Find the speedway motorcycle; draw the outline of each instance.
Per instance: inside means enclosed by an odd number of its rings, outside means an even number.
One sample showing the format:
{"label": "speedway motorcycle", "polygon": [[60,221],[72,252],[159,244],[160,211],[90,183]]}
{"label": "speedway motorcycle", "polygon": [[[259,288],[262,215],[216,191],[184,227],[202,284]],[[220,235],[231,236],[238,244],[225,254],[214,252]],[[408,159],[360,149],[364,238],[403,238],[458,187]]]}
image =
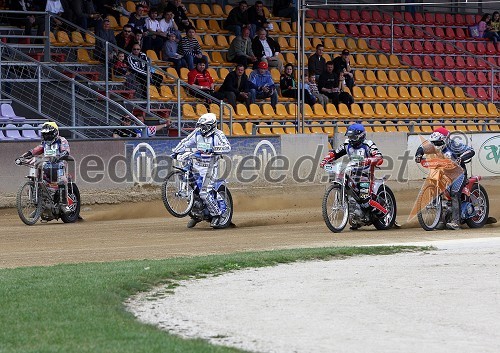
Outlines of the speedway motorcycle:
{"label": "speedway motorcycle", "polygon": [[[366,169],[366,160],[362,158],[354,158],[346,164],[341,162],[325,164],[324,169],[330,176],[331,183],[328,187],[323,198],[322,207],[323,218],[328,228],[333,232],[337,233],[342,231],[349,222],[351,229],[356,229],[362,226],[374,225],[379,230],[387,230],[395,225],[397,212],[396,201],[393,192],[386,184],[384,179],[375,179],[374,174],[375,164],[371,163]],[[365,209],[361,207],[361,194],[369,194],[369,207]]]}
{"label": "speedway motorcycle", "polygon": [[[205,204],[199,195],[202,187],[203,177],[193,169],[193,161],[196,152],[187,152],[174,159],[173,169],[166,177],[162,185],[162,199],[165,207],[172,216],[180,218],[187,216],[202,221],[211,222],[212,218]],[[222,213],[218,225],[213,227],[219,229],[226,228],[231,225],[233,210],[233,202],[231,194],[224,179],[217,179],[213,184],[211,192],[214,198],[218,202],[218,206]],[[215,163],[222,157],[219,155]]]}
{"label": "speedway motorcycle", "polygon": [[[20,166],[27,166],[29,171],[25,182],[20,185],[16,197],[16,204],[19,217],[26,225],[34,225],[40,218],[44,222],[61,219],[65,223],[71,223],[75,222],[79,219],[80,207],[80,195],[78,187],[72,180],[70,175],[68,175],[67,191],[67,205],[71,211],[65,213],[62,209],[63,205],[61,202],[62,193],[58,184],[58,173],[64,173],[63,169],[48,168],[44,170],[44,164],[50,161],[48,157],[38,157],[24,158],[20,157],[15,160],[15,163]],[[73,161],[72,157],[66,156],[64,160],[69,161]]]}
{"label": "speedway motorcycle", "polygon": [[[451,185],[452,181],[446,171],[456,169],[458,164],[447,158],[425,158],[420,161],[422,167],[429,169],[429,174],[426,179],[426,183],[419,195],[417,202],[417,206],[419,211],[417,215],[419,223],[424,230],[429,231],[436,229],[443,229],[445,224],[451,220],[452,214],[452,201],[447,186]],[[460,224],[466,224],[471,228],[478,228],[482,227],[487,223],[494,223],[493,219],[488,219],[489,209],[489,201],[487,193],[484,187],[480,184],[481,176],[471,176],[467,181],[465,186],[463,187],[461,195]]]}

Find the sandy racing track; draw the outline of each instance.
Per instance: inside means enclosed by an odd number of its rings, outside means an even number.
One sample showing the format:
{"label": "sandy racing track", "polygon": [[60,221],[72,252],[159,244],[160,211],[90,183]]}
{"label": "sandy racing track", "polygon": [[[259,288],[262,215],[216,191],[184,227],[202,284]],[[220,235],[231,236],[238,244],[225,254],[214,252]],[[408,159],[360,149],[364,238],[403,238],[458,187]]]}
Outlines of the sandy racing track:
{"label": "sandy racing track", "polygon": [[[159,198],[153,201],[104,205],[95,204],[82,206],[81,214],[84,220],[75,224],[65,224],[61,222],[38,223],[30,228],[21,222],[15,209],[0,209],[0,268],[86,262],[102,262],[132,259],[159,259],[163,258],[286,248],[337,246],[375,244],[391,244],[403,242],[500,236],[500,224],[488,225],[481,229],[470,230],[466,227],[458,231],[440,231],[426,232],[420,228],[416,220],[407,223],[408,213],[419,190],[403,190],[395,193],[398,205],[398,221],[403,227],[384,232],[377,231],[372,226],[355,231],[345,230],[339,234],[332,233],[326,228],[321,215],[321,200],[325,185],[297,187],[254,188],[250,190],[232,189],[235,202],[234,227],[223,230],[212,230],[206,222],[193,229],[186,229],[187,218],[177,219],[168,214]],[[500,186],[497,179],[483,181],[490,198],[490,216],[500,219]]]}

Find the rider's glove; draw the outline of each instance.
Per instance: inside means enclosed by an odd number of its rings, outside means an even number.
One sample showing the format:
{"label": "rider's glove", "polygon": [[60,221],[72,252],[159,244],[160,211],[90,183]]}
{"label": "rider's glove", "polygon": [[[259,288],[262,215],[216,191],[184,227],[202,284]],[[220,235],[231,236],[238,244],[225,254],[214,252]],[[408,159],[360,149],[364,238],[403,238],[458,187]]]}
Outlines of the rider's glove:
{"label": "rider's glove", "polygon": [[320,164],[320,167],[324,167],[324,165],[334,160],[335,158],[335,153],[331,151],[324,157],[324,158]]}
{"label": "rider's glove", "polygon": [[198,157],[197,158],[201,157],[201,153],[203,153],[201,151],[197,151],[193,153],[194,157]]}
{"label": "rider's glove", "polygon": [[417,154],[416,156],[415,154],[415,159],[414,159],[416,163],[420,163],[422,159],[423,156],[419,154]]}
{"label": "rider's glove", "polygon": [[462,161],[461,157],[457,157],[455,161],[456,164],[460,166]]}
{"label": "rider's glove", "polygon": [[378,166],[378,165],[382,164],[383,160],[380,158],[374,158],[370,157],[363,160],[363,164],[367,166],[370,165],[374,165]]}
{"label": "rider's glove", "polygon": [[178,153],[173,153],[169,156],[174,160],[176,160],[178,155]]}
{"label": "rider's glove", "polygon": [[23,158],[29,158],[33,156],[32,152],[30,151],[27,152],[20,156]]}

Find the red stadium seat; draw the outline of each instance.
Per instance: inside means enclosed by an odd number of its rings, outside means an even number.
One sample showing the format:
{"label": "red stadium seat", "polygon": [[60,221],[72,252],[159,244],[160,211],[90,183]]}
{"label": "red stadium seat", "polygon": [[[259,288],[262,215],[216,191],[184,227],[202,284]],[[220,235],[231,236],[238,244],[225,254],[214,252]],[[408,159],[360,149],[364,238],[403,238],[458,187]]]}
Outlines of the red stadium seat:
{"label": "red stadium seat", "polygon": [[[482,71],[479,71],[477,74],[477,84],[484,85],[489,84],[491,82]],[[491,72],[490,73],[491,75]]]}
{"label": "red stadium seat", "polygon": [[381,12],[374,10],[376,11],[372,11],[371,16],[372,14],[372,22],[375,23],[383,23],[383,19],[380,13]]}
{"label": "red stadium seat", "polygon": [[434,31],[432,26],[427,26],[425,29],[424,34],[424,38],[427,39],[433,39],[434,35]]}
{"label": "red stadium seat", "polygon": [[423,67],[423,63],[421,57],[417,55],[414,55],[412,58],[412,66],[413,66],[417,68],[421,68]]}
{"label": "red stadium seat", "polygon": [[414,24],[424,24],[425,20],[425,19],[422,13],[418,12],[414,14]]}
{"label": "red stadium seat", "polygon": [[446,37],[445,31],[444,31],[442,27],[435,27],[435,34],[438,38],[445,39]]}
{"label": "red stadium seat", "polygon": [[359,13],[358,10],[354,9],[351,9],[350,12],[350,20],[351,22],[355,22],[357,23],[361,22],[361,18]]}
{"label": "red stadium seat", "polygon": [[462,26],[466,24],[464,16],[461,14],[455,14],[455,21],[451,23],[453,23],[458,26]]}
{"label": "red stadium seat", "polygon": [[[400,52],[406,53],[410,53],[414,52],[413,48],[409,40],[403,40],[402,43],[402,51]],[[415,41],[414,43],[416,43]],[[417,52],[416,50],[415,52]]]}
{"label": "red stadium seat", "polygon": [[496,102],[500,101],[500,95],[497,89],[494,89],[493,92],[493,98],[492,96],[492,92],[490,87],[488,90],[488,98],[489,100],[494,99],[492,100]]}
{"label": "red stadium seat", "polygon": [[487,54],[486,46],[485,43],[477,43],[476,48],[476,54],[480,55],[482,56]]}
{"label": "red stadium seat", "polygon": [[458,27],[456,28],[455,29],[455,39],[458,40],[464,40],[468,37],[465,32],[463,28],[459,27]]}
{"label": "red stadium seat", "polygon": [[445,46],[445,53],[448,54],[454,54],[455,52],[455,47],[450,43],[446,43]]}
{"label": "red stadium seat", "polygon": [[467,26],[471,26],[476,24],[477,23],[475,19],[475,15],[471,14],[467,14],[465,17],[465,23]]}
{"label": "red stadium seat", "polygon": [[[446,71],[444,75],[443,81],[442,82],[448,83],[454,85],[456,81],[455,82],[455,78],[452,72],[450,71]],[[435,72],[436,78],[438,78],[438,75],[436,74],[440,73],[439,71],[437,72]]]}
{"label": "red stadium seat", "polygon": [[443,54],[445,52],[445,48],[443,42],[440,42],[436,41],[435,44],[434,53],[437,54]]}
{"label": "red stadium seat", "polygon": [[393,52],[395,53],[399,53],[403,50],[402,49],[400,41],[396,40],[394,40],[393,43]]}
{"label": "red stadium seat", "polygon": [[425,41],[423,47],[423,52],[426,53],[434,53],[434,47],[433,42],[429,41]]}
{"label": "red stadium seat", "polygon": [[449,13],[448,12],[445,16],[445,23],[450,24],[456,24],[454,15]]}
{"label": "red stadium seat", "polygon": [[[426,69],[430,69],[434,68],[435,64],[430,56],[426,55],[425,55],[420,66],[420,67],[425,68]],[[414,65],[418,67],[419,67],[419,66],[415,65],[415,60],[416,56],[414,56]]]}
{"label": "red stadium seat", "polygon": [[486,91],[483,87],[478,87],[476,90],[476,94],[477,98],[481,99],[482,100],[488,100],[489,97]]}
{"label": "red stadium seat", "polygon": [[455,66],[455,62],[452,56],[445,56],[445,64],[448,69],[453,69]]}
{"label": "red stadium seat", "polygon": [[445,15],[441,13],[437,13],[435,16],[435,24],[440,25],[444,25],[446,21],[445,19]]}
{"label": "red stadium seat", "polygon": [[470,41],[466,43],[466,48],[465,46],[466,51],[471,52],[469,53],[475,54],[477,53],[476,46],[474,42],[470,42]]}
{"label": "red stadium seat", "polygon": [[371,12],[366,10],[362,10],[360,16],[360,21],[366,23],[372,22],[372,16]]}
{"label": "red stadium seat", "polygon": [[414,19],[413,15],[409,12],[404,12],[404,19],[405,21],[410,23],[414,23]]}
{"label": "red stadium seat", "polygon": [[392,18],[391,14],[390,14],[386,12],[385,11],[382,15],[382,21],[383,23],[387,23],[388,24],[392,22]]}
{"label": "red stadium seat", "polygon": [[414,31],[414,38],[417,39],[423,39],[424,37],[424,33],[422,29],[420,28],[415,28]]}
{"label": "red stadium seat", "polygon": [[425,24],[430,25],[434,25],[435,23],[435,18],[434,13],[427,12],[424,17],[425,18],[424,23]]}
{"label": "red stadium seat", "polygon": [[359,29],[358,29],[357,25],[353,24],[350,24],[348,28],[348,33],[353,36],[355,37],[359,37],[360,35]]}
{"label": "red stadium seat", "polygon": [[[466,90],[466,94],[471,97],[474,98],[478,98],[477,93],[475,89],[471,87],[468,87]],[[486,92],[484,92],[485,94],[486,96]]]}
{"label": "red stadium seat", "polygon": [[412,27],[408,26],[405,26],[403,30],[403,38],[409,38],[413,39],[415,35],[414,35]]}
{"label": "red stadium seat", "polygon": [[399,38],[403,37],[403,32],[401,27],[399,26],[394,26],[393,29],[394,29],[393,31],[393,35],[395,38]]}
{"label": "red stadium seat", "polygon": [[455,38],[455,32],[453,28],[454,27],[446,27],[445,34],[445,39],[450,40],[454,40]]}
{"label": "red stadium seat", "polygon": [[442,56],[437,56],[437,54],[434,58],[434,68],[437,69],[443,69],[445,66],[445,61],[444,61]]}
{"label": "red stadium seat", "polygon": [[491,56],[487,58],[487,62],[492,65],[497,65],[497,59],[495,57],[491,57]]}
{"label": "red stadium seat", "polygon": [[340,10],[339,13],[339,20],[342,22],[350,22],[350,18],[349,11],[347,10]]}
{"label": "red stadium seat", "polygon": [[434,73],[434,77],[435,77],[437,81],[442,82],[446,82],[444,77],[441,71],[437,71],[435,72]]}
{"label": "red stadium seat", "polygon": [[397,11],[393,13],[393,17],[395,25],[396,24],[401,24],[403,20],[403,16],[401,12],[397,12]]}
{"label": "red stadium seat", "polygon": [[312,9],[308,9],[306,12],[306,17],[309,18],[316,19],[317,17],[316,11]]}
{"label": "red stadium seat", "polygon": [[464,53],[465,51],[464,43],[462,42],[455,42],[455,53],[460,54]]}
{"label": "red stadium seat", "polygon": [[382,28],[382,37],[386,38],[390,38],[392,35],[392,34],[390,26],[386,25],[385,24]]}
{"label": "red stadium seat", "polygon": [[383,37],[383,35],[381,31],[379,26],[377,25],[371,25],[370,28],[371,33],[373,37],[377,37],[378,38]]}
{"label": "red stadium seat", "polygon": [[475,59],[471,56],[467,56],[466,59],[466,65],[467,69],[476,69],[477,67]]}
{"label": "red stadium seat", "polygon": [[324,9],[318,9],[317,14],[317,19],[321,21],[321,22],[325,22],[330,20],[329,17],[328,10]]}
{"label": "red stadium seat", "polygon": [[455,59],[455,63],[456,69],[465,69],[467,65],[466,64],[465,60],[464,60],[463,56],[456,56]]}
{"label": "red stadium seat", "polygon": [[413,44],[413,52],[416,53],[423,53],[424,51],[424,49],[421,41],[414,41]]}
{"label": "red stadium seat", "polygon": [[455,72],[455,83],[459,85],[467,84],[467,80],[465,76],[462,71],[459,71]]}
{"label": "red stadium seat", "polygon": [[406,65],[411,66],[413,65],[412,61],[410,57],[411,56],[405,55],[403,55],[401,59],[401,62]]}
{"label": "red stadium seat", "polygon": [[[391,50],[390,43],[389,43],[385,40],[380,41],[377,39],[370,39],[369,43],[370,47],[376,50],[381,50],[387,52],[391,52]],[[385,42],[388,46],[389,47],[382,47],[382,44],[380,44]]]}
{"label": "red stadium seat", "polygon": [[329,17],[332,22],[338,22],[339,20],[338,12],[334,9],[329,9],[328,12]]}
{"label": "red stadium seat", "polygon": [[495,44],[492,42],[488,42],[486,45],[486,54],[491,55],[496,55],[497,53],[497,49],[496,51]]}
{"label": "red stadium seat", "polygon": [[361,24],[359,28],[359,32],[362,38],[363,37],[371,37],[372,35],[369,28],[366,24]]}
{"label": "red stadium seat", "polygon": [[477,60],[477,68],[480,70],[489,70],[490,68],[490,66],[486,60],[479,58]]}
{"label": "red stadium seat", "polygon": [[337,25],[337,30],[339,33],[348,34],[349,32],[347,26],[344,24],[342,23]]}

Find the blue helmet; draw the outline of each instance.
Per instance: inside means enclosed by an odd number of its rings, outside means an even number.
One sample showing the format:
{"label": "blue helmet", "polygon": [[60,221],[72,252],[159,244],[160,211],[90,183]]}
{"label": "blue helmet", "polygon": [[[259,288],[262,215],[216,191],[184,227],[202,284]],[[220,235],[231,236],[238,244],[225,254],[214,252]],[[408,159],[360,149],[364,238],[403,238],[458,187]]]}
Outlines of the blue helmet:
{"label": "blue helmet", "polygon": [[359,123],[355,123],[350,125],[347,130],[346,135],[351,146],[355,147],[356,148],[360,146],[364,141],[366,137],[366,133],[365,129],[363,125]]}

